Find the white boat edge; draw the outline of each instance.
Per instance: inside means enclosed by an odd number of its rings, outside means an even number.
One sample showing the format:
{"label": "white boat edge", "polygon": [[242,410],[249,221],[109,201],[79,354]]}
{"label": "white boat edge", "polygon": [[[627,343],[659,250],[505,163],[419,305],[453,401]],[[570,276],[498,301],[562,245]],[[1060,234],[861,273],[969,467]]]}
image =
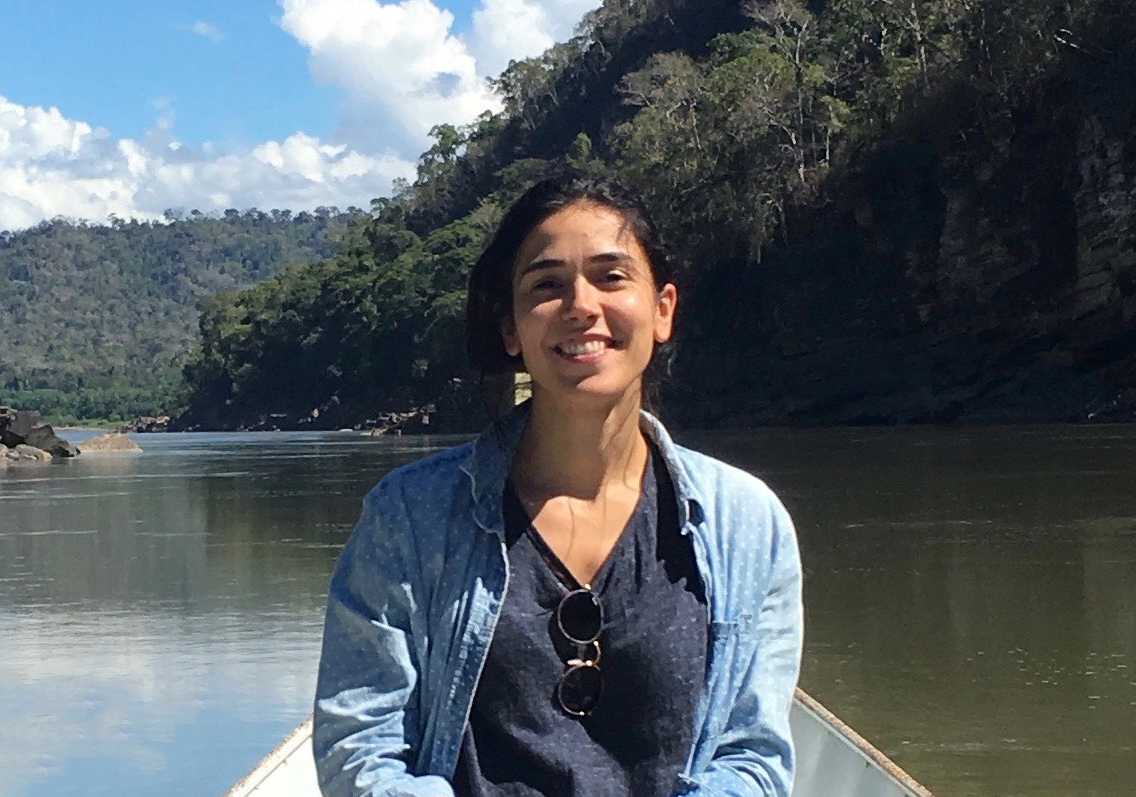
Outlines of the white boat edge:
{"label": "white boat edge", "polygon": [[[246,797],[253,795],[260,797],[270,794],[294,794],[309,797],[320,797],[311,747],[311,739],[313,719],[310,715],[293,730],[247,774],[243,777],[226,793],[225,797]],[[294,787],[291,791],[274,788],[277,783],[283,785],[285,780]],[[310,777],[311,790],[306,790],[302,787]]]}
{"label": "white boat edge", "polygon": [[935,797],[930,791],[854,730],[802,689],[797,688],[790,718],[797,755],[796,775],[792,797]]}
{"label": "white boat edge", "polygon": [[[933,794],[812,697],[798,687],[791,715],[792,730],[798,754],[797,776],[793,792],[794,797],[934,797]],[[228,791],[225,797],[320,797],[311,747],[312,719],[310,715],[254,768]]]}

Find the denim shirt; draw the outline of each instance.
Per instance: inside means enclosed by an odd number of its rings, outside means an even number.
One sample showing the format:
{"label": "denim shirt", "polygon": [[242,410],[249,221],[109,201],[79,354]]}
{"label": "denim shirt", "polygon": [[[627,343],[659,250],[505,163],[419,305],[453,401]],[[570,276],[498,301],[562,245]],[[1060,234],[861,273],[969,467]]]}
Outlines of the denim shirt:
{"label": "denim shirt", "polygon": [[[502,510],[503,490],[513,451],[527,422],[528,410],[524,405],[469,444],[444,451],[393,471],[367,495],[360,518],[331,579],[314,714],[313,747],[324,797],[454,797],[450,784],[476,687],[508,586]],[[710,625],[707,676],[695,719],[694,745],[674,793],[707,797],[789,797],[794,761],[788,714],[798,675],[802,636],[801,571],[793,525],[782,504],[757,477],[674,444],[660,422],[643,412],[640,427],[658,446],[674,483],[680,529],[690,537],[707,598]]]}

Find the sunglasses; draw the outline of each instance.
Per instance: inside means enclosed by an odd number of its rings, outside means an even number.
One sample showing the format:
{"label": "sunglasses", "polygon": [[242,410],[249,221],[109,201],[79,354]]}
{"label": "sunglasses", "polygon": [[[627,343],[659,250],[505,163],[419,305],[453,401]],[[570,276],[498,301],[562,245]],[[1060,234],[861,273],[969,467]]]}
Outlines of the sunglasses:
{"label": "sunglasses", "polygon": [[602,675],[598,665],[602,654],[599,639],[603,625],[603,610],[598,598],[589,588],[585,587],[570,592],[563,597],[556,611],[557,624],[565,638],[579,647],[591,648],[586,654],[569,660],[557,686],[556,692],[561,708],[571,716],[584,717],[591,715],[602,693]]}

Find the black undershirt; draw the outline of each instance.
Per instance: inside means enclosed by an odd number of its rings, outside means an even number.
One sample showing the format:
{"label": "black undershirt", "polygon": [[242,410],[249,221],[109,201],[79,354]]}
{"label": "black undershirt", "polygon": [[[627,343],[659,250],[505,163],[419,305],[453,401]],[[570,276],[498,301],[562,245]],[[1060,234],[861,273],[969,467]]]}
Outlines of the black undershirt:
{"label": "black undershirt", "polygon": [[474,698],[453,781],[457,797],[602,797],[606,795],[671,796],[693,744],[694,714],[705,676],[707,648],[707,606],[689,539],[679,532],[673,486],[658,453],[652,448],[651,462],[644,476],[641,497],[624,531],[591,585],[603,605],[605,623],[601,634],[603,693],[592,715],[582,719],[563,712],[554,692],[568,660],[578,654],[556,626],[555,610],[565,593],[580,586],[538,535],[510,484],[506,489],[503,508],[511,583]]}

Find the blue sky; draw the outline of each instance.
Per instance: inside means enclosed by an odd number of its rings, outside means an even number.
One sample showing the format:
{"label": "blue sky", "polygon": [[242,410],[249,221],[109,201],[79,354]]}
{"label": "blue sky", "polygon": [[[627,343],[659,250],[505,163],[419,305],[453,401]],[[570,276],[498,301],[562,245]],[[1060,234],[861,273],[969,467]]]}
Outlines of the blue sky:
{"label": "blue sky", "polygon": [[[0,50],[0,94],[16,104],[57,106],[65,116],[108,128],[118,136],[138,138],[153,126],[160,113],[156,105],[165,104],[175,112],[177,134],[189,144],[243,137],[253,141],[286,136],[299,128],[317,135],[326,134],[333,125],[334,90],[314,85],[308,71],[306,49],[274,23],[281,13],[275,2],[254,0],[235,2],[171,2],[164,0],[117,2],[18,0],[3,11],[4,46]],[[194,24],[203,22],[217,31],[218,41],[193,31]]]}
{"label": "blue sky", "polygon": [[581,15],[598,0],[204,0],[175,3],[168,0],[6,0],[0,4],[0,229],[17,229],[57,215],[103,222],[110,216],[156,218],[168,207],[203,209],[366,205],[371,198],[388,192],[391,178],[409,176],[432,123],[468,121],[497,102],[484,83],[511,59],[529,56],[570,35]]}

